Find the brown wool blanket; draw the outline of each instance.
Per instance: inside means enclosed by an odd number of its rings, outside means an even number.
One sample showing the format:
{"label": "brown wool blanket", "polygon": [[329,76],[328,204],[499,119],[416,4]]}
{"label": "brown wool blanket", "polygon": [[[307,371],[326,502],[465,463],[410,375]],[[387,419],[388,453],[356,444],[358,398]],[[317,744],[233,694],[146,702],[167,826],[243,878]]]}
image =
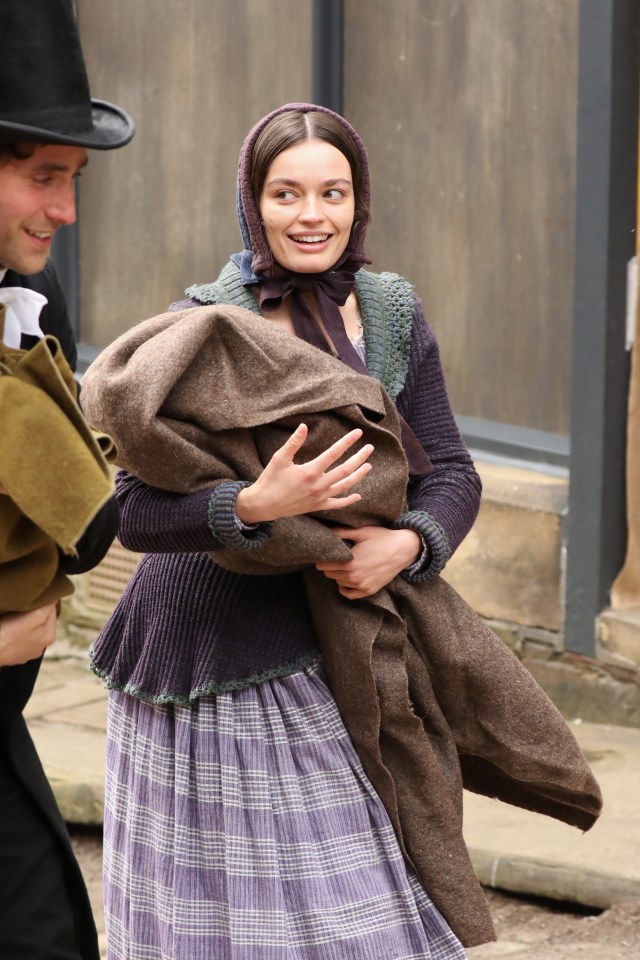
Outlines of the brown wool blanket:
{"label": "brown wool blanket", "polygon": [[359,487],[363,501],[345,510],[276,521],[271,539],[262,547],[246,552],[212,551],[215,561],[237,572],[265,574],[303,568],[309,601],[333,694],[367,774],[386,807],[404,853],[449,924],[464,944],[471,947],[494,937],[487,903],[474,875],[462,835],[462,787],[558,818],[585,831],[593,824],[601,809],[601,793],[567,724],[524,667],[443,578],[412,586],[399,577],[387,588],[366,600],[348,601],[339,595],[336,584],[314,569],[315,561],[350,558],[349,548],[330,531],[331,523],[355,527],[370,523],[389,524],[405,509],[407,470],[395,408],[378,380],[355,373],[338,361],[238,307],[203,307],[160,315],[137,326],[108,348],[91,367],[83,380],[83,406],[91,423],[115,437],[121,465],[151,485],[186,494],[231,479],[255,480],[270,457],[303,419],[310,427],[303,457],[310,459],[351,428],[359,426],[375,448],[371,471]]}
{"label": "brown wool blanket", "polygon": [[65,554],[76,555],[76,544],[95,516],[114,493],[107,460],[115,455],[111,439],[91,430],[77,404],[77,384],[56,338],[48,335],[29,351],[12,349],[0,343],[0,482],[9,494],[0,496],[0,613],[29,611],[73,592],[72,582],[59,569],[59,547]]}

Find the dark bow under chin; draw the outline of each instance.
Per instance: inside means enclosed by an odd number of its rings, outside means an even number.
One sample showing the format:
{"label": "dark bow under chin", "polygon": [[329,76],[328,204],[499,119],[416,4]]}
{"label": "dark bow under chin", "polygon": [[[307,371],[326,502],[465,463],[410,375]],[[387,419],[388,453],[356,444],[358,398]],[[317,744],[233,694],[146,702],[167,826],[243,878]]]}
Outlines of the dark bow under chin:
{"label": "dark bow under chin", "polygon": [[[355,286],[354,270],[338,268],[321,273],[307,274],[284,271],[281,276],[267,278],[260,283],[259,302],[261,309],[267,313],[278,309],[286,298],[290,297],[292,325],[297,336],[316,347],[335,356],[356,371],[368,376],[367,367],[348,337],[339,307],[346,303]],[[401,436],[411,475],[417,477],[426,476],[434,472],[433,465],[414,433],[404,419],[400,416]],[[313,294],[321,324],[317,319],[304,293]]]}

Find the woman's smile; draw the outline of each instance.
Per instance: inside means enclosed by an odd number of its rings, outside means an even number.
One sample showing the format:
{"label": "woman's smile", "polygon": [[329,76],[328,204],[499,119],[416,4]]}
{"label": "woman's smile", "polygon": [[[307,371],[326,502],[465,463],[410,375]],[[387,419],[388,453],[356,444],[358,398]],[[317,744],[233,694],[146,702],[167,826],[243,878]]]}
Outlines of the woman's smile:
{"label": "woman's smile", "polygon": [[294,241],[305,244],[314,244],[316,245],[324,242],[329,239],[329,234],[315,234],[313,235],[292,235],[291,237]]}

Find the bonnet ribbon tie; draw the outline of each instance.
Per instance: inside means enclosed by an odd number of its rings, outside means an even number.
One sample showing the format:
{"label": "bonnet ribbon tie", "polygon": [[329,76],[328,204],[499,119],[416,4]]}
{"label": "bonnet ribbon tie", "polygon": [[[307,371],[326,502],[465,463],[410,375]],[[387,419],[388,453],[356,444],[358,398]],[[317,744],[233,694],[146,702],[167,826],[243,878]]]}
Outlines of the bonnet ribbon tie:
{"label": "bonnet ribbon tie", "polygon": [[[348,337],[339,308],[345,304],[355,285],[355,276],[350,270],[335,270],[317,274],[303,274],[288,272],[283,276],[265,278],[259,285],[259,306],[267,312],[277,309],[287,297],[291,296],[291,318],[296,335],[317,348],[331,353],[358,373],[369,376],[369,371]],[[417,477],[427,476],[434,472],[433,465],[413,431],[400,415],[401,439],[411,475]],[[322,326],[318,322],[304,296],[305,291],[314,294]]]}

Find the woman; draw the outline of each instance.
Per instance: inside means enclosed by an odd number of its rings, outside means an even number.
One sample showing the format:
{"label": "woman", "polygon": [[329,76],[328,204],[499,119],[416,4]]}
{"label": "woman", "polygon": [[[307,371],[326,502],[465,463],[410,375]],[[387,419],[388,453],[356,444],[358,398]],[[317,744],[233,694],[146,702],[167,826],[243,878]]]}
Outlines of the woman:
{"label": "woman", "polygon": [[[105,904],[109,957],[318,958],[461,960],[466,954],[403,858],[386,811],[367,779],[326,684],[300,573],[258,577],[230,573],[207,554],[216,545],[239,551],[259,549],[282,518],[350,506],[361,496],[353,487],[369,473],[367,445],[337,464],[361,435],[353,430],[306,465],[294,461],[303,454],[307,430],[302,423],[253,483],[230,482],[186,496],[163,492],[124,472],[118,476],[122,543],[147,554],[92,652],[93,669],[110,685],[105,832]],[[416,583],[437,575],[470,528],[479,507],[480,482],[453,421],[435,340],[409,283],[394,275],[365,273],[363,243],[369,215],[368,166],[362,141],[345,120],[320,106],[288,104],[261,120],[248,136],[239,158],[238,205],[245,250],[234,256],[214,283],[192,288],[176,310],[213,302],[241,306],[383,381],[404,420],[403,439],[412,473],[407,492],[408,508],[391,527],[368,526],[335,532],[352,544],[353,560],[318,565],[350,602],[373,595],[399,575]]]}

